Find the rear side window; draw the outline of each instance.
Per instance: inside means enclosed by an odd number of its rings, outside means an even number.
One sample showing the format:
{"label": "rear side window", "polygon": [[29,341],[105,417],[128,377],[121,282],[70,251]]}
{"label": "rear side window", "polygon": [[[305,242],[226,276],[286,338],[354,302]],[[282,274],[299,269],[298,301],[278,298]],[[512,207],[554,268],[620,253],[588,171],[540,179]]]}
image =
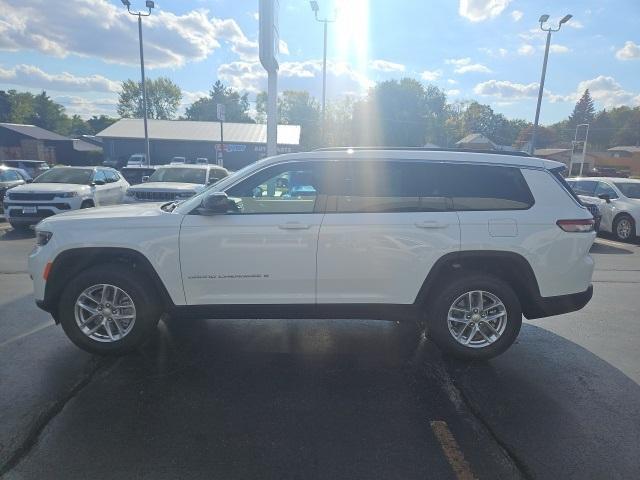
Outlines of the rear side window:
{"label": "rear side window", "polygon": [[444,168],[446,172],[442,179],[442,187],[446,193],[452,200],[454,210],[467,211],[512,210],[529,209],[534,203],[534,199],[528,186],[519,168],[502,166],[458,164],[447,164]]}
{"label": "rear side window", "polygon": [[595,191],[598,185],[598,181],[588,180],[577,180],[573,182],[573,189],[576,194],[580,195],[591,196],[595,196]]}

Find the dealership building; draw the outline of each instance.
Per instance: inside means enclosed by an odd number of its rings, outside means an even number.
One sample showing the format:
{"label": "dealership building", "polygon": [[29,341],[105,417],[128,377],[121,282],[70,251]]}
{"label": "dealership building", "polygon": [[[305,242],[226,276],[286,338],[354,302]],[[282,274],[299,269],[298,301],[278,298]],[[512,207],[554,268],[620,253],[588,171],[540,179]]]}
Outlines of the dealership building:
{"label": "dealership building", "polygon": [[[265,124],[236,123],[226,122],[222,123],[222,133],[220,122],[187,121],[176,120],[148,120],[148,133],[150,141],[150,155],[152,164],[169,164],[174,157],[185,157],[189,163],[199,158],[207,158],[210,163],[221,163],[230,170],[237,170],[266,156],[266,143],[267,133]],[[133,154],[145,153],[143,119],[121,119],[96,135],[103,140],[104,160],[126,160]],[[301,126],[295,125],[277,125],[278,153],[299,152]]]}

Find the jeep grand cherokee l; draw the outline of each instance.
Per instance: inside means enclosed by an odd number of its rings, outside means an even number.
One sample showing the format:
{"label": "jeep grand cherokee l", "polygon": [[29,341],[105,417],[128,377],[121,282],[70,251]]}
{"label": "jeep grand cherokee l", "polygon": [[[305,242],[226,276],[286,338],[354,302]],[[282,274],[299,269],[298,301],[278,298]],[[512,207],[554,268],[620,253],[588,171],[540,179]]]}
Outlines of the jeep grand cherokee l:
{"label": "jeep grand cherokee l", "polygon": [[504,352],[518,336],[523,315],[532,319],[581,309],[591,298],[594,263],[588,252],[595,238],[593,217],[568,189],[560,174],[562,163],[524,156],[436,151],[338,149],[269,157],[236,172],[186,201],[116,206],[72,212],[45,219],[37,227],[37,246],[28,259],[38,305],[53,315],[73,342],[92,353],[121,354],[142,344],[165,312],[179,321],[188,317],[257,318],[355,318],[418,321],[442,350],[464,358],[489,358]]}

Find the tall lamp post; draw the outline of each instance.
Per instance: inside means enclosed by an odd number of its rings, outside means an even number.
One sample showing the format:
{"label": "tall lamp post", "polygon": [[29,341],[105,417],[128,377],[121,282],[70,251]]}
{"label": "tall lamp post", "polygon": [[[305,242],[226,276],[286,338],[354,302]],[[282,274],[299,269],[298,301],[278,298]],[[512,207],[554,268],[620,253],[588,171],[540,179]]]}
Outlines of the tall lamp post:
{"label": "tall lamp post", "polygon": [[545,28],[544,25],[548,20],[550,16],[544,13],[539,19],[540,26],[541,30],[547,32],[544,58],[538,96],[537,105],[530,147],[530,154],[533,155],[535,151],[535,146],[540,112],[547,66],[551,37],[551,33],[559,31],[562,25],[567,22],[572,18],[572,15],[568,14],[563,17],[560,21],[557,28],[553,28],[551,27]]}
{"label": "tall lamp post", "polygon": [[310,5],[315,17],[316,21],[320,22],[324,24],[324,37],[323,60],[323,75],[322,98],[322,139],[324,145],[326,111],[326,72],[327,50],[328,23],[332,23],[336,21],[336,15],[331,19],[327,17],[323,18],[318,18],[319,6],[317,0],[311,0]]}
{"label": "tall lamp post", "polygon": [[127,10],[130,14],[138,17],[139,48],[140,52],[141,77],[142,83],[143,107],[143,118],[145,142],[146,162],[149,167],[151,163],[150,153],[150,149],[148,132],[147,109],[146,86],[145,79],[143,45],[142,28],[142,17],[146,17],[151,15],[151,11],[155,6],[154,1],[150,0],[146,0],[146,8],[148,9],[148,13],[136,12],[131,11],[131,5],[130,0],[121,0],[122,4],[127,7]]}

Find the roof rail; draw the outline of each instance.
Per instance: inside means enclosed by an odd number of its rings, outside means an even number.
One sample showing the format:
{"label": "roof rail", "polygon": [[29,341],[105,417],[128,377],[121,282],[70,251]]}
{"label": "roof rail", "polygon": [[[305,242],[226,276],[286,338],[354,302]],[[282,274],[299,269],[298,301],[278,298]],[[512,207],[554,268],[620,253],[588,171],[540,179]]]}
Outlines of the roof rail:
{"label": "roof rail", "polygon": [[368,150],[387,151],[412,151],[457,152],[492,154],[525,157],[532,157],[529,153],[521,151],[486,150],[472,149],[459,149],[432,147],[323,147],[312,150],[315,151],[345,151],[349,150],[358,151]]}

